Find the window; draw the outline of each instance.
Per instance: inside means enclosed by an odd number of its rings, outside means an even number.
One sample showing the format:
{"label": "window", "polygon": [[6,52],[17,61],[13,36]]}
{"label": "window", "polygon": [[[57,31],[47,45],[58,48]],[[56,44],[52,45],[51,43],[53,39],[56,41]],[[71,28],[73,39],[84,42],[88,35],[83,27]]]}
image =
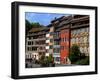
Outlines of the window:
{"label": "window", "polygon": [[50,35],[54,35],[56,33],[54,32],[50,32]]}
{"label": "window", "polygon": [[53,39],[50,39],[50,42],[53,42]]}
{"label": "window", "polygon": [[60,57],[56,57],[55,59],[56,61],[60,61]]}
{"label": "window", "polygon": [[88,42],[87,41],[87,37],[84,37],[84,43]]}
{"label": "window", "polygon": [[84,28],[84,32],[87,32],[87,28]]}
{"label": "window", "polygon": [[63,50],[63,46],[61,46],[61,50]]}
{"label": "window", "polygon": [[73,34],[76,35],[76,30],[73,30]]}
{"label": "window", "polygon": [[50,45],[48,44],[50,43],[46,43],[46,46]]}
{"label": "window", "polygon": [[54,46],[50,45],[50,49],[54,48],[52,47]]}
{"label": "window", "polygon": [[29,47],[27,47],[28,52],[29,51]]}
{"label": "window", "polygon": [[29,37],[29,41],[31,38],[32,37]]}
{"label": "window", "polygon": [[83,28],[82,31],[83,34],[85,32],[85,28]]}
{"label": "window", "polygon": [[64,46],[61,46],[61,49],[64,50]]}
{"label": "window", "polygon": [[30,51],[30,47],[28,47],[28,51]]}
{"label": "window", "polygon": [[28,45],[32,45],[32,41],[30,41],[29,40]]}
{"label": "window", "polygon": [[28,42],[28,45],[30,45],[30,42]]}
{"label": "window", "polygon": [[62,45],[62,50],[64,50],[64,47]]}
{"label": "window", "polygon": [[89,28],[88,27],[86,32],[89,32]]}
{"label": "window", "polygon": [[34,47],[32,47],[32,52],[34,49]]}
{"label": "window", "polygon": [[32,42],[32,46],[34,44],[33,40]]}
{"label": "window", "polygon": [[58,48],[54,48],[54,52],[56,53],[60,53],[60,49]]}
{"label": "window", "polygon": [[32,47],[32,51],[37,51],[37,47]]}
{"label": "window", "polygon": [[46,49],[46,53],[49,53],[49,51],[50,50]]}
{"label": "window", "polygon": [[66,43],[68,40],[69,42],[68,38],[65,38]]}
{"label": "window", "polygon": [[54,41],[54,45],[59,45],[59,41]]}
{"label": "window", "polygon": [[64,43],[64,39],[63,37],[63,41]]}
{"label": "window", "polygon": [[56,53],[56,49],[54,47],[54,53]]}
{"label": "window", "polygon": [[77,34],[80,34],[80,29],[78,29],[77,32]]}

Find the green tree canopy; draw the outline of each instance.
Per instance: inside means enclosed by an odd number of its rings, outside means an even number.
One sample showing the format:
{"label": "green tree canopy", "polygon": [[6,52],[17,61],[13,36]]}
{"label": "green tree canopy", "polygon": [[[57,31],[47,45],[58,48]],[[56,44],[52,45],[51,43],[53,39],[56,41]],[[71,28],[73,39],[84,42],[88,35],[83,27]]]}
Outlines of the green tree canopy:
{"label": "green tree canopy", "polygon": [[31,23],[31,26],[34,27],[41,27],[41,25],[40,24],[36,22],[37,23]]}
{"label": "green tree canopy", "polygon": [[26,31],[26,35],[31,28],[32,28],[31,23],[27,20],[25,20]]}
{"label": "green tree canopy", "polygon": [[70,53],[69,58],[70,59],[72,64],[76,62],[78,59],[79,61],[80,56],[80,52],[81,53],[78,45],[74,44],[70,49]]}
{"label": "green tree canopy", "polygon": [[33,23],[35,22],[30,23],[28,20],[25,20],[26,32],[27,35],[28,31],[34,27],[41,27],[43,25],[41,25],[37,22]]}

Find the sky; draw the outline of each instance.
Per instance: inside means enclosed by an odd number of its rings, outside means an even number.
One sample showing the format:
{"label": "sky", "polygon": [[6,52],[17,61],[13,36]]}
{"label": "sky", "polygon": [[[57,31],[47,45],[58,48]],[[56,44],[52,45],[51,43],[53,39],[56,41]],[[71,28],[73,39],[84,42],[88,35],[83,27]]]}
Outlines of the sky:
{"label": "sky", "polygon": [[30,12],[26,12],[25,15],[25,19],[27,19],[30,23],[35,22],[41,23],[40,24],[45,26],[49,25],[52,20],[56,18],[54,17],[58,18],[65,15],[69,15],[67,14],[61,14],[47,13],[38,13]]}

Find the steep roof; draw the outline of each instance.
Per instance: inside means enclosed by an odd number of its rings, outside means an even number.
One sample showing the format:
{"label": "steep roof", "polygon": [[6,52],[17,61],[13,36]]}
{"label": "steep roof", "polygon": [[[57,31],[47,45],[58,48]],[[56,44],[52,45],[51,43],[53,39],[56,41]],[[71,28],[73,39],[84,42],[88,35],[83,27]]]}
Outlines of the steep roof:
{"label": "steep roof", "polygon": [[49,29],[46,27],[33,27],[33,28],[28,31],[31,32],[37,32]]}

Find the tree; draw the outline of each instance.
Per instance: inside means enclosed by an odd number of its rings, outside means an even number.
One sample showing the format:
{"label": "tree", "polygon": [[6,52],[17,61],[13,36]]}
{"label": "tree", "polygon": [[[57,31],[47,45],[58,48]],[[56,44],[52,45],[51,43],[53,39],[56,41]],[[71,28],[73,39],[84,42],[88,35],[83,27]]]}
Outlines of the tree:
{"label": "tree", "polygon": [[41,27],[41,25],[37,22],[35,23],[31,23],[31,26],[34,27]]}
{"label": "tree", "polygon": [[81,53],[78,45],[74,44],[70,49],[70,53],[69,58],[70,59],[72,64],[73,64],[80,59],[80,55]]}
{"label": "tree", "polygon": [[27,36],[28,32],[28,31],[34,27],[39,28],[37,27],[42,27],[42,25],[41,25],[37,22],[30,23],[28,20],[25,20],[26,33]]}
{"label": "tree", "polygon": [[42,55],[40,59],[40,63],[42,67],[45,67],[54,66],[53,59],[52,55],[46,56]]}
{"label": "tree", "polygon": [[80,61],[77,61],[76,64],[81,65],[89,65],[89,56],[87,56],[83,59],[80,59]]}
{"label": "tree", "polygon": [[27,35],[28,32],[32,27],[31,23],[27,20],[25,20],[25,21],[26,33]]}
{"label": "tree", "polygon": [[39,60],[41,65],[44,61],[45,57],[43,54]]}
{"label": "tree", "polygon": [[51,54],[50,54],[47,60],[48,60],[49,63],[52,63],[53,62],[53,58]]}

